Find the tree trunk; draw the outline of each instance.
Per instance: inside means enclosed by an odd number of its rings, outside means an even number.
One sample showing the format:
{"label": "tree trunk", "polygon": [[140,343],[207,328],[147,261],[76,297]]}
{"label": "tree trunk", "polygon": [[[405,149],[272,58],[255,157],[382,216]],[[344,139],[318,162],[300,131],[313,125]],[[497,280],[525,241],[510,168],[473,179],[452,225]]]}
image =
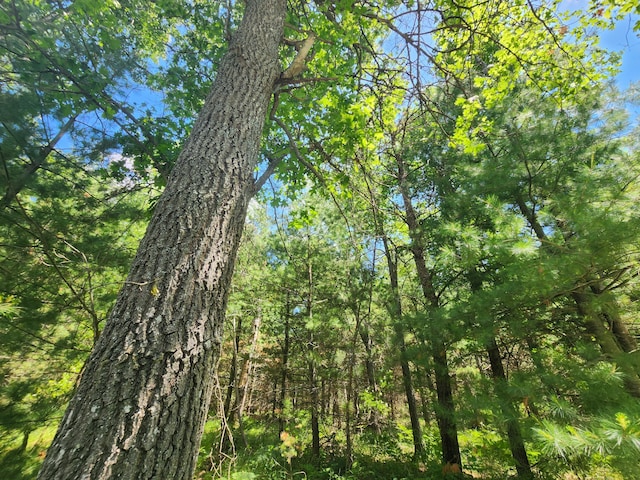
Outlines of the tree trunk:
{"label": "tree trunk", "polygon": [[[308,350],[308,365],[310,397],[311,431],[312,429],[312,455],[319,459],[320,453],[319,411],[319,395],[317,381],[316,344],[313,327],[312,325],[309,329]],[[307,257],[308,290],[307,305],[307,310],[309,325],[313,324],[314,290],[313,266],[311,257],[310,244],[308,242]],[[310,237],[306,240],[310,242]]]}
{"label": "tree trunk", "polygon": [[365,363],[365,368],[368,384],[368,386],[372,393],[377,393],[378,389],[376,380],[374,360],[373,359],[373,341],[369,334],[369,330],[366,325],[363,324],[358,330],[365,350],[366,356],[364,361]]}
{"label": "tree trunk", "polygon": [[238,357],[240,345],[240,334],[242,326],[242,318],[240,318],[236,321],[234,321],[234,342],[229,374],[228,385],[223,408],[223,414],[225,418],[225,423],[230,425],[233,421],[234,412],[231,407],[231,402],[233,398],[233,395],[236,390]]}
{"label": "tree trunk", "polygon": [[[571,296],[575,302],[578,314],[583,318],[585,329],[593,337],[600,347],[603,354],[611,360],[623,359],[619,364],[621,370],[625,375],[624,383],[628,394],[640,399],[640,379],[638,373],[634,367],[625,362],[624,354],[632,351],[637,344],[620,318],[613,317],[613,312],[598,313],[593,311],[590,296],[584,287],[572,291]],[[533,210],[528,207],[522,196],[516,196],[516,203],[519,209],[530,225],[545,248],[550,249],[548,239]],[[597,287],[592,285],[591,290],[593,295],[601,293]],[[610,325],[612,330],[605,328],[605,322]]]}
{"label": "tree trunk", "polygon": [[242,326],[242,317],[237,320],[233,322],[234,332],[234,338],[232,355],[227,390],[222,408],[221,417],[221,428],[222,434],[221,451],[226,452],[230,451],[232,442],[231,433],[233,426],[233,419],[235,414],[236,404],[232,409],[231,402],[235,391],[237,401],[237,373],[238,357],[240,345],[240,334]]}
{"label": "tree trunk", "polygon": [[317,380],[317,368],[315,358],[316,353],[315,352],[316,347],[313,332],[310,332],[308,352],[309,356],[308,365],[308,378],[310,394],[310,408],[311,420],[312,442],[312,455],[319,459],[320,453],[320,442],[319,419],[319,398]]}
{"label": "tree trunk", "polygon": [[515,462],[518,478],[527,479],[532,479],[533,475],[528,458],[518,419],[518,414],[509,396],[507,388],[507,380],[498,346],[496,340],[492,337],[487,345],[487,351],[489,358],[497,396],[503,413],[506,418],[507,435],[512,456]]}
{"label": "tree trunk", "polygon": [[[434,370],[438,404],[435,412],[442,444],[442,459],[445,464],[457,465],[462,470],[462,466],[455,414],[455,409],[450,372],[448,366],[446,344],[439,332],[434,329],[431,341],[433,352]],[[401,193],[405,210],[405,219],[412,241],[411,248],[418,277],[425,300],[432,309],[439,309],[439,299],[432,282],[432,276],[427,267],[424,251],[421,241],[418,220],[405,184],[406,175],[402,158],[396,157],[398,169],[398,183]]]}
{"label": "tree trunk", "polygon": [[633,366],[626,362],[624,357],[626,354],[620,347],[611,331],[607,330],[602,317],[593,311],[588,294],[583,289],[572,292],[572,297],[576,304],[578,313],[583,317],[587,333],[593,337],[600,347],[603,354],[612,361],[622,360],[618,364],[619,368],[624,374],[624,384],[628,393],[636,398],[640,398],[640,379],[636,370]]}
{"label": "tree trunk", "polygon": [[[374,359],[373,358],[373,341],[369,333],[369,329],[363,321],[357,328],[365,350],[366,356],[364,361],[369,391],[377,400],[379,393],[379,391],[376,379]],[[369,411],[368,426],[380,435],[381,432],[381,421],[379,411],[374,408]]]}
{"label": "tree trunk", "polygon": [[590,285],[591,292],[596,296],[606,297],[605,305],[603,305],[600,314],[604,322],[609,325],[612,333],[621,349],[628,354],[638,349],[638,344],[636,340],[630,332],[627,326],[620,316],[616,299],[611,293],[606,291],[599,285]]}
{"label": "tree trunk", "polygon": [[289,313],[291,308],[289,298],[289,294],[287,293],[284,330],[284,340],[281,357],[282,364],[279,406],[279,434],[285,431],[286,424],[285,413],[285,409],[287,389],[288,368],[290,345],[290,318]]}
{"label": "tree trunk", "polygon": [[251,404],[250,400],[254,382],[255,381],[254,374],[255,361],[258,349],[258,343],[260,335],[260,328],[262,320],[261,311],[260,311],[253,321],[253,334],[252,341],[248,357],[244,363],[240,380],[240,394],[239,396],[240,402],[238,410],[238,415],[241,419],[244,413],[247,409],[251,410]]}
{"label": "tree trunk", "polygon": [[419,415],[413,387],[412,377],[406,353],[406,348],[404,338],[404,333],[401,328],[396,328],[396,335],[400,348],[400,352],[403,383],[409,411],[414,445],[414,456],[418,457],[423,454],[424,449]]}
{"label": "tree trunk", "polygon": [[444,464],[458,465],[461,470],[462,468],[461,456],[457,432],[457,425],[455,419],[455,409],[448,365],[446,348],[444,342],[438,341],[433,341],[433,347],[434,372],[436,387],[438,406],[435,412],[442,444],[442,460]]}
{"label": "tree trunk", "polygon": [[387,239],[383,236],[384,251],[388,266],[392,296],[392,308],[395,333],[399,348],[400,358],[404,388],[410,417],[414,447],[414,456],[419,457],[424,451],[420,421],[413,388],[412,377],[406,353],[406,346],[404,338],[404,332],[400,324],[402,316],[402,309],[398,283],[397,264],[392,257]]}
{"label": "tree trunk", "polygon": [[[414,456],[419,457],[424,451],[421,428],[413,388],[410,369],[406,356],[406,349],[403,330],[399,323],[402,317],[402,307],[398,283],[397,264],[393,257],[380,217],[375,195],[367,181],[367,186],[372,208],[372,216],[374,221],[376,236],[382,239],[385,257],[389,273],[391,300],[389,308],[399,346],[400,360],[403,378],[403,384],[410,416],[414,446]],[[395,411],[394,396],[390,393],[388,401],[390,408],[390,421],[395,419]]]}
{"label": "tree trunk", "polygon": [[101,336],[85,367],[76,392],[66,412],[39,475],[42,480],[109,479],[192,479],[213,385],[213,373],[219,354],[229,284],[248,203],[255,190],[252,174],[258,157],[260,139],[272,92],[281,70],[278,63],[278,49],[282,36],[286,5],[284,0],[247,0],[244,17],[219,68],[212,90],[173,171],[133,263],[130,273]]}

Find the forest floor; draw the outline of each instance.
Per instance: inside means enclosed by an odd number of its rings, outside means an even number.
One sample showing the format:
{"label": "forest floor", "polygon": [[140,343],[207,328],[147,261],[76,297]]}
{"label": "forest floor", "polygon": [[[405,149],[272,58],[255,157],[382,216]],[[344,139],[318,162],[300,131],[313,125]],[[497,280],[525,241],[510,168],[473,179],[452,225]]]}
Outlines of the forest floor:
{"label": "forest floor", "polygon": [[[244,436],[236,428],[233,446],[225,453],[220,453],[220,421],[215,419],[207,423],[200,451],[195,480],[437,480],[445,478],[458,478],[492,480],[505,480],[516,477],[515,470],[510,467],[510,459],[506,445],[495,432],[463,431],[460,436],[463,455],[465,462],[465,476],[446,475],[438,458],[437,431],[425,430],[425,455],[419,459],[413,459],[411,432],[404,427],[388,428],[380,433],[364,431],[354,435],[352,461],[346,462],[344,432],[338,429],[323,434],[320,457],[314,458],[310,451],[310,432],[302,425],[296,425],[289,434],[279,438],[277,423],[266,421],[244,421]],[[16,438],[9,448],[0,452],[0,480],[35,480],[38,470],[55,433],[55,425],[32,431],[27,438]],[[606,468],[588,472],[569,472],[559,463],[539,461],[536,465],[538,480],[630,480]]]}
{"label": "forest floor", "polygon": [[[445,478],[457,478],[491,480],[504,480],[518,478],[506,443],[497,432],[470,430],[461,432],[460,437],[463,458],[466,462],[464,475],[447,474],[440,461],[437,429],[425,429],[425,454],[417,460],[413,456],[413,446],[410,429],[401,427],[388,428],[379,433],[366,430],[354,435],[352,461],[347,462],[344,433],[338,429],[324,434],[320,457],[314,457],[310,451],[310,431],[302,425],[293,428],[292,432],[278,438],[278,424],[267,422],[245,422],[243,435],[236,430],[235,449],[221,454],[219,421],[210,421],[207,425],[201,448],[196,479],[201,480],[230,479],[235,480],[437,480]],[[542,459],[536,452],[530,452],[538,480],[629,480],[605,467],[591,472],[579,471],[579,466],[575,466],[577,472],[567,472],[567,465]]]}

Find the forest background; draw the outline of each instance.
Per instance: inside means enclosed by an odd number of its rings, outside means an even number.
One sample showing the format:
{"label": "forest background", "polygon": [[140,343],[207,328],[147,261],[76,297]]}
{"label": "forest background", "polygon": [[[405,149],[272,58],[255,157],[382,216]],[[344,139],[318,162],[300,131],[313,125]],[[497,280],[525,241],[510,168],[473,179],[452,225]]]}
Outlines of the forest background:
{"label": "forest background", "polygon": [[[640,243],[637,84],[615,85],[621,56],[598,45],[601,34],[619,24],[637,27],[634,2],[593,2],[567,12],[560,2],[343,1],[289,2],[280,55],[282,73],[274,87],[263,131],[255,183],[231,284],[220,357],[210,375],[215,388],[195,468],[196,478],[436,478],[466,474],[479,478],[636,478],[640,454],[640,395],[638,250]],[[0,4],[0,348],[0,471],[7,479],[35,478],[87,358],[102,333],[148,223],[242,18],[243,1],[19,1]],[[165,294],[159,281],[135,284],[128,284],[154,299]],[[636,46],[637,32],[625,32]]]}

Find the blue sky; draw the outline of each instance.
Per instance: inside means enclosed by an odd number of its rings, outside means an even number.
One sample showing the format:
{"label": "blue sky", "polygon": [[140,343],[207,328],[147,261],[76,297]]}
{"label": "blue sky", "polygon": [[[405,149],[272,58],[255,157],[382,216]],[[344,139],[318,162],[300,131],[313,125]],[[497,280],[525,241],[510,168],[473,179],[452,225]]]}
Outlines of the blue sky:
{"label": "blue sky", "polygon": [[640,19],[637,17],[633,18],[628,18],[617,23],[615,30],[602,32],[600,36],[601,45],[609,50],[620,51],[623,53],[622,62],[622,70],[616,79],[618,85],[621,89],[625,89],[629,87],[630,83],[640,81],[640,41],[639,32],[633,32],[633,26]]}
{"label": "blue sky", "polygon": [[[616,80],[618,87],[623,90],[628,88],[631,83],[640,81],[640,31],[634,33],[633,28],[636,23],[640,22],[640,15],[630,15],[623,20],[616,22],[614,30],[600,31],[600,40],[601,46],[609,50],[616,51],[622,53],[622,62],[621,71]],[[583,11],[589,8],[589,5],[595,3],[591,0],[563,0],[560,5],[560,11],[566,10],[571,11]]]}

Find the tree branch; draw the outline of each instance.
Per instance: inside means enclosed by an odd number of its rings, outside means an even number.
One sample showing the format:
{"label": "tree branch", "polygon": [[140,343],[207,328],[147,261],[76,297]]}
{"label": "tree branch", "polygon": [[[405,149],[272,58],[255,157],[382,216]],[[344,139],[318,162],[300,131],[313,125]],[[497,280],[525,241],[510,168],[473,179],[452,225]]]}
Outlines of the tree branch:
{"label": "tree branch", "polygon": [[306,59],[314,43],[316,38],[314,34],[309,34],[309,36],[304,40],[300,46],[296,56],[290,65],[281,75],[281,79],[291,79],[302,73],[306,67]]}

